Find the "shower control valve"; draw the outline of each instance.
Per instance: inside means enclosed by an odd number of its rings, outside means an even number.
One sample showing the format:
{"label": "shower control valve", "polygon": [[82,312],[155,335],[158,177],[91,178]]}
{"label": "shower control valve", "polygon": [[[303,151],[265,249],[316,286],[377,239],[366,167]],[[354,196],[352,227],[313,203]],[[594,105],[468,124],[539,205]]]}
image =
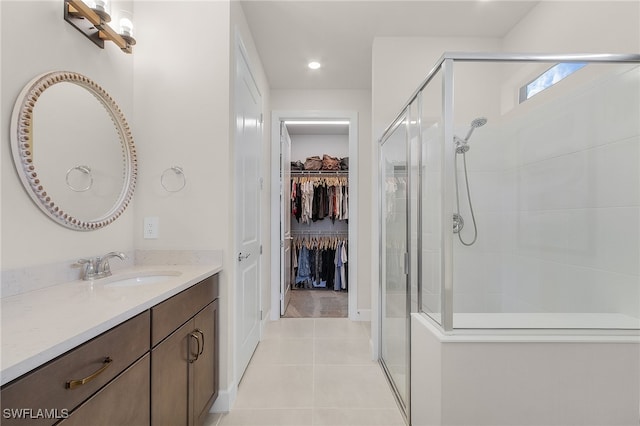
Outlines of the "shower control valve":
{"label": "shower control valve", "polygon": [[454,233],[458,233],[463,229],[464,225],[464,221],[461,215],[457,213],[453,213],[453,231]]}

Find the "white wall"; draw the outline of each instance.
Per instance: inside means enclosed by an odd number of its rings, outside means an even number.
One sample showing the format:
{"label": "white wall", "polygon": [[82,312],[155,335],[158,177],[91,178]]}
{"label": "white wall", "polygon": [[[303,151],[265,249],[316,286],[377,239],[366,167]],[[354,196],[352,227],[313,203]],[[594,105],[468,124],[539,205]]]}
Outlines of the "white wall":
{"label": "white wall", "polygon": [[[115,250],[129,252],[134,248],[133,227],[135,200],[120,218],[106,228],[90,232],[79,232],[62,227],[45,216],[33,203],[23,188],[15,169],[10,149],[10,120],[13,106],[22,87],[39,74],[56,70],[68,70],[86,75],[106,90],[119,105],[130,124],[134,122],[133,93],[133,55],[126,55],[112,43],[106,42],[103,51],[63,19],[63,5],[61,1],[1,1],[0,5],[1,11],[2,98],[0,123],[3,130],[1,151],[2,253],[2,270],[63,262],[74,263],[78,258],[99,255]],[[132,10],[132,2],[122,2],[113,9],[123,8]],[[133,125],[133,137],[137,139],[137,127]],[[57,141],[61,149],[65,148],[64,141]]]}
{"label": "white wall", "polygon": [[339,158],[348,157],[349,154],[348,135],[320,135],[294,134],[290,135],[291,141],[291,161],[300,161],[304,163],[306,158],[312,156],[318,156],[322,158],[324,154]]}
{"label": "white wall", "polygon": [[[135,64],[136,80],[135,91],[136,125],[139,130],[139,155],[141,159],[135,231],[137,248],[152,250],[220,250],[224,253],[223,268],[220,279],[221,291],[221,363],[220,376],[221,396],[217,409],[226,410],[232,404],[238,380],[234,375],[234,301],[235,263],[231,254],[235,252],[234,229],[234,181],[234,123],[232,119],[234,108],[235,48],[236,32],[240,35],[249,56],[249,62],[262,95],[263,110],[267,110],[269,91],[264,72],[241,8],[237,3],[228,1],[190,2],[171,1],[167,2],[141,2],[137,9],[136,30],[138,41]],[[169,193],[161,187],[160,178],[163,171],[174,165],[182,166],[187,179],[187,185],[181,192]],[[268,173],[269,163],[265,160],[262,172],[265,182],[261,200],[263,210],[262,235],[264,247],[268,247],[269,213]],[[269,254],[265,253],[261,259],[262,281],[262,308],[266,313],[270,309],[269,288]],[[145,216],[158,216],[160,220],[160,238],[148,241],[142,238],[142,225]],[[265,123],[263,152],[268,152],[269,125]],[[190,10],[190,19],[175,19],[183,14],[186,7]]]}
{"label": "white wall", "polygon": [[640,49],[640,4],[636,1],[623,1],[597,0],[595,1],[540,1],[503,39],[503,50],[507,52],[572,53],[638,53]]}
{"label": "white wall", "polygon": [[[502,131],[504,182],[512,182],[510,187],[501,186],[502,191],[486,188],[495,193],[501,193],[505,208],[513,213],[502,222],[504,257],[501,309],[506,311],[611,312],[640,317],[640,307],[638,259],[640,255],[638,198],[640,194],[638,155],[640,143],[640,77],[637,70],[592,83],[601,73],[619,74],[629,66],[600,66],[584,69],[546,93],[540,94],[505,115],[506,120],[512,123]],[[503,40],[504,49],[510,51],[582,52],[597,53],[636,53],[640,51],[640,5],[636,2],[540,2]],[[508,70],[518,83],[512,88],[513,78],[506,78],[508,88],[512,90],[529,79],[525,64]],[[584,89],[575,90],[571,84],[584,80]],[[565,90],[556,101],[554,92]],[[494,223],[493,232],[500,229]]]}
{"label": "white wall", "polygon": [[[178,2],[141,2],[137,10],[136,29],[139,40],[135,56],[135,105],[140,163],[140,178],[137,190],[136,227],[136,246],[141,249],[225,249],[227,245],[227,210],[219,208],[220,200],[228,199],[230,166],[225,160],[229,155],[229,4],[225,2],[195,2],[191,4],[194,17],[188,20],[174,19],[185,6]],[[169,193],[161,186],[160,177],[164,170],[174,165],[182,166],[188,183],[181,192]],[[143,218],[147,216],[158,216],[160,220],[160,239],[142,239]],[[202,16],[203,22],[199,24],[195,20]],[[200,41],[205,39],[211,39],[205,45]]]}
{"label": "white wall", "polygon": [[[231,244],[229,234],[229,209],[220,208],[230,198],[231,164],[229,125],[229,100],[230,14],[228,2],[191,2],[187,8],[191,11],[189,19],[174,19],[183,14],[186,6],[181,2],[139,2],[136,11],[136,35],[138,39],[135,56],[135,70],[136,82],[134,89],[138,151],[140,162],[139,184],[136,193],[137,200],[134,231],[136,248],[150,250],[184,249],[188,250],[219,249],[227,253]],[[230,381],[227,373],[234,370],[224,367],[231,362],[231,332],[229,297],[230,269],[233,265],[225,257],[220,277],[221,387]],[[174,165],[182,166],[188,183],[181,192],[168,193],[160,185],[160,176],[164,170]],[[159,216],[159,239],[149,240],[142,239],[143,219],[148,216]]]}
{"label": "white wall", "polygon": [[640,194],[640,68],[616,65],[607,67],[613,74],[572,95],[548,101],[541,96],[529,100],[532,104],[528,114],[515,118],[503,132],[504,145],[511,144],[513,157],[504,174],[513,184],[503,196],[509,200],[505,210],[511,212],[502,225],[504,257],[503,276],[503,311],[566,312],[595,312],[622,313],[640,319],[640,272],[637,265],[640,254],[640,210],[638,206]]}
{"label": "white wall", "polygon": [[[372,59],[372,105],[373,137],[377,141],[386,127],[394,120],[410,97],[434,66],[443,53],[448,51],[483,52],[494,52],[499,50],[501,45],[500,39],[494,38],[422,37],[378,37],[374,39]],[[477,79],[484,84],[485,79]]]}
{"label": "white wall", "polygon": [[326,111],[330,110],[339,111],[358,111],[358,197],[359,201],[358,212],[358,243],[359,251],[357,260],[358,287],[357,298],[357,309],[368,312],[371,308],[371,271],[377,263],[372,264],[366,248],[373,244],[369,230],[371,226],[371,197],[373,188],[370,179],[373,165],[372,154],[374,146],[371,137],[371,92],[367,90],[271,90],[271,109],[283,111]]}

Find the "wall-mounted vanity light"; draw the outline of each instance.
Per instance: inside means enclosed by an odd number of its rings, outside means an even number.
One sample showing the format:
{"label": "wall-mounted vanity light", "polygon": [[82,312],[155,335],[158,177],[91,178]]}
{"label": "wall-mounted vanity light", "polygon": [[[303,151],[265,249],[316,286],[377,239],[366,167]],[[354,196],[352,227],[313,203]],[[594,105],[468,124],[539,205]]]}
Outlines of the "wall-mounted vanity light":
{"label": "wall-mounted vanity light", "polygon": [[133,27],[130,14],[123,12],[118,27],[119,33],[108,24],[111,20],[109,0],[87,0],[87,3],[81,0],[64,0],[64,19],[76,28],[101,48],[104,48],[104,40],[110,40],[116,44],[120,49],[126,53],[132,53],[132,47],[137,42],[133,37]]}

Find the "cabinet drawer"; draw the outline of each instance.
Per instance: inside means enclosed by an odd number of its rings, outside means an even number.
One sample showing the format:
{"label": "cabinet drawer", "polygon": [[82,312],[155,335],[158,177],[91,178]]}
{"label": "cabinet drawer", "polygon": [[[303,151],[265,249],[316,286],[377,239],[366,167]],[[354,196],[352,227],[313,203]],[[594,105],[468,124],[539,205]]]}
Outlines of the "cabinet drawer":
{"label": "cabinet drawer", "polygon": [[[0,393],[3,416],[2,425],[49,425],[58,420],[41,418],[26,420],[5,418],[6,409],[32,409],[34,414],[39,409],[71,411],[97,391],[139,358],[149,351],[150,319],[149,310],[104,333],[28,374],[5,386]],[[91,380],[72,388],[68,388],[68,382],[87,378],[102,370]],[[112,362],[106,363],[105,358],[110,358]]]}
{"label": "cabinet drawer", "polygon": [[185,290],[165,301],[157,305],[151,309],[152,317],[152,346],[156,345],[175,330],[191,318],[198,312],[218,297],[218,275],[216,274]]}
{"label": "cabinet drawer", "polygon": [[62,421],[58,426],[112,426],[116,425],[137,426],[148,426],[150,422],[149,403],[150,357],[148,353],[108,385],[71,413],[70,417]]}

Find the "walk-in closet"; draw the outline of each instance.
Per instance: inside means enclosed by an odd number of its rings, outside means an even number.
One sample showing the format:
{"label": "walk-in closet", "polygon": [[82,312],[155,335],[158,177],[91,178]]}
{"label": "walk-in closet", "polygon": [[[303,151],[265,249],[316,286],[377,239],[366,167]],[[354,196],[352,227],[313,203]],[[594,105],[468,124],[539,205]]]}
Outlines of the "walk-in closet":
{"label": "walk-in closet", "polygon": [[[286,166],[289,170],[282,174],[283,195],[285,199],[282,226],[290,228],[284,232],[286,245],[284,267],[285,282],[290,283],[290,290],[286,295],[283,317],[295,318],[304,317],[348,317],[349,265],[349,122],[335,122],[286,120],[282,132],[285,138],[289,138],[289,160]],[[282,161],[287,161],[285,154]]]}

